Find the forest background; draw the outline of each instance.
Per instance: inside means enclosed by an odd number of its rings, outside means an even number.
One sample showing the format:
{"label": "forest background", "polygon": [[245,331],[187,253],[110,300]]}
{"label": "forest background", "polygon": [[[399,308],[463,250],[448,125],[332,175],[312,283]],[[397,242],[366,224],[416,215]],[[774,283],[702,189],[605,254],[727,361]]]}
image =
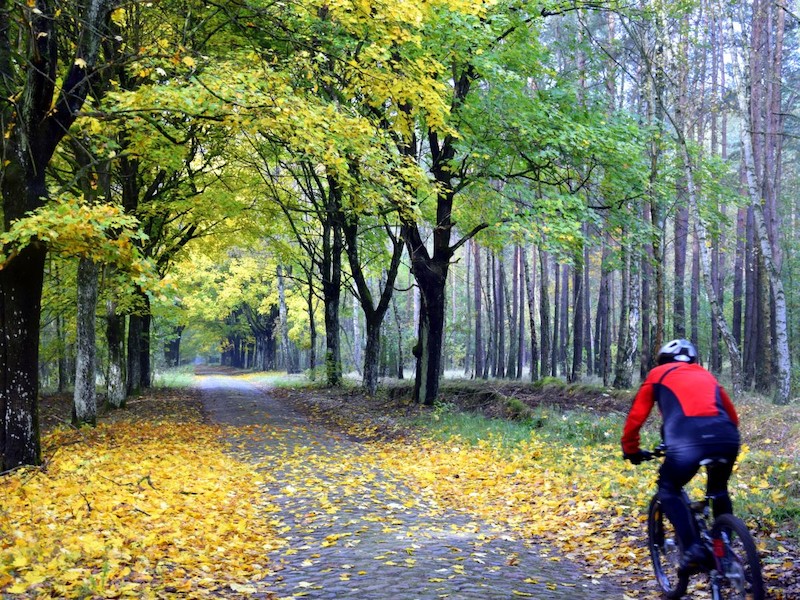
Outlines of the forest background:
{"label": "forest background", "polygon": [[701,360],[736,393],[754,389],[785,405],[795,396],[791,365],[798,353],[796,305],[797,73],[797,12],[791,4],[759,2],[534,3],[508,1],[354,2],[29,2],[0,4],[3,245],[0,396],[2,471],[41,461],[37,403],[40,389],[74,389],[74,422],[95,423],[99,398],[113,408],[151,384],[154,369],[187,361],[220,361],[235,367],[309,373],[335,387],[348,372],[357,372],[370,395],[380,380],[414,375],[414,400],[433,405],[444,373],[477,378],[561,378],[629,389],[653,363],[655,348],[672,337],[688,337],[700,348]]}

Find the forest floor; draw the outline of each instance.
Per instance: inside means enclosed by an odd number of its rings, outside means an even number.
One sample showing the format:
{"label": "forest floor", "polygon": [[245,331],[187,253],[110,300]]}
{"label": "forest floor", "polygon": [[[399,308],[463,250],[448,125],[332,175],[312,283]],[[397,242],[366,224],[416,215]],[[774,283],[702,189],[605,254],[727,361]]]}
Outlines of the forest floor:
{"label": "forest floor", "polygon": [[[647,555],[642,517],[657,467],[633,468],[619,460],[616,438],[597,450],[573,454],[546,441],[524,443],[509,455],[495,440],[476,443],[431,439],[414,421],[436,413],[408,402],[406,385],[389,386],[378,398],[367,398],[357,389],[328,390],[308,387],[273,387],[259,376],[222,377],[209,373],[199,378],[201,390],[155,390],[130,402],[126,410],[103,414],[95,431],[68,429],[69,397],[45,397],[42,407],[46,468],[0,480],[0,532],[13,531],[13,543],[0,542],[0,597],[98,597],[409,598],[658,599]],[[626,413],[631,398],[587,387],[476,386],[464,383],[443,384],[448,411],[478,411],[490,417],[517,418],[543,406],[565,411],[580,408],[599,419]],[[761,545],[772,599],[800,598],[797,536],[773,528]],[[793,455],[797,448],[797,408],[790,407],[780,420],[761,418],[763,408],[741,408],[748,418],[748,441]],[[706,598],[698,586],[690,597]]]}

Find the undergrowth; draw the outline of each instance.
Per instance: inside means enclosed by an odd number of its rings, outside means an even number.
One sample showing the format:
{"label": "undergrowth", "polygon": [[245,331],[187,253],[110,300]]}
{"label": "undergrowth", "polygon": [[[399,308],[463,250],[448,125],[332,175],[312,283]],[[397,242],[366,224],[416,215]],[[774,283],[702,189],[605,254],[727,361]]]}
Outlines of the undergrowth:
{"label": "undergrowth", "polygon": [[[618,448],[625,415],[618,413],[602,414],[588,409],[567,409],[551,406],[531,408],[524,419],[498,419],[459,410],[457,406],[445,401],[437,404],[432,411],[420,414],[413,423],[439,441],[457,440],[473,445],[491,443],[506,455],[512,455],[517,447],[532,439],[575,453],[612,444],[621,469],[625,468]],[[744,441],[730,486],[736,512],[762,535],[767,536],[777,530],[796,541],[800,541],[800,464],[797,459],[774,452],[772,440],[761,430],[771,422],[767,416],[755,411],[769,406],[748,404],[742,407],[742,414],[750,416],[750,423],[742,428]],[[659,442],[658,426],[660,421],[654,414],[642,431],[642,448],[651,448]],[[696,477],[691,490],[694,495],[702,495],[703,474]]]}

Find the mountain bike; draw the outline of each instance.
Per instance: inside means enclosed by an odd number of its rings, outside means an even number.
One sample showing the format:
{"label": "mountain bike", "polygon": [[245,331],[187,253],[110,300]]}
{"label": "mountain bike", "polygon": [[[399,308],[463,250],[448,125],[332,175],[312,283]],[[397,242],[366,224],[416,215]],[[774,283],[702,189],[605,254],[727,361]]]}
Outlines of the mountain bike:
{"label": "mountain bike", "polygon": [[[708,576],[712,600],[764,600],[765,593],[759,556],[754,540],[744,522],[731,514],[724,514],[712,519],[713,498],[706,496],[703,500],[692,501],[684,490],[682,498],[693,514],[699,540],[706,547],[709,561],[700,567],[700,572]],[[671,599],[680,598],[688,591],[689,575],[679,576],[678,571],[683,549],[672,525],[663,513],[658,493],[650,501],[647,521],[648,543],[657,581],[665,597]],[[662,444],[644,456],[645,460],[651,460],[665,455],[666,449]],[[701,462],[707,473],[721,463],[721,459],[709,458]]]}

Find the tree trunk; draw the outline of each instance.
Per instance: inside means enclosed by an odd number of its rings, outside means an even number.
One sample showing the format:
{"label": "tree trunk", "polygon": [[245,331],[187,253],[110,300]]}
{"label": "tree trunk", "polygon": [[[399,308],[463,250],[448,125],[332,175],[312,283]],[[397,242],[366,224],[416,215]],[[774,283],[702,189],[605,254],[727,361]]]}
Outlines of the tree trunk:
{"label": "tree trunk", "polygon": [[536,249],[531,247],[531,262],[530,266],[525,256],[524,250],[522,257],[524,266],[525,280],[525,286],[528,292],[528,300],[529,324],[531,345],[530,368],[530,380],[536,382],[539,378],[539,353],[536,323],[536,304],[535,300],[536,278]]}
{"label": "tree trunk", "polygon": [[634,304],[634,299],[638,294],[633,291],[639,285],[634,281],[637,276],[633,271],[630,248],[624,247],[623,252],[623,268],[621,280],[620,322],[619,326],[615,376],[613,386],[618,389],[626,389],[631,387],[632,383],[633,357],[635,350],[637,327],[631,325],[637,323],[637,309]]}
{"label": "tree trunk", "polygon": [[519,358],[519,348],[518,321],[520,309],[519,300],[519,246],[515,245],[513,253],[511,292],[506,304],[510,305],[508,313],[510,317],[509,328],[509,350],[506,369],[506,377],[514,379],[518,378],[517,365]]}
{"label": "tree trunk", "polygon": [[648,244],[643,248],[644,254],[642,262],[641,293],[641,345],[639,368],[640,379],[644,380],[650,368],[652,353],[651,325],[652,321],[652,297],[651,284],[653,272],[651,256],[652,246]]}
{"label": "tree trunk", "polygon": [[[592,366],[594,361],[592,337],[591,308],[591,289],[589,244],[584,242],[583,261],[583,265],[582,269],[583,275],[582,287],[583,291],[583,335],[584,339],[583,341],[586,369],[586,373],[590,375],[592,372]],[[585,225],[584,230],[587,240],[589,235],[589,226]]]}
{"label": "tree trunk", "polygon": [[404,379],[404,355],[403,348],[404,342],[402,332],[402,328],[399,310],[398,310],[395,296],[393,294],[392,299],[392,304],[395,323],[397,342],[397,357],[396,374],[397,378],[401,380]]}
{"label": "tree trunk", "polygon": [[128,318],[127,359],[127,377],[126,396],[137,396],[141,394],[142,390],[141,385],[142,377],[140,356],[141,352],[142,333],[143,321],[139,315],[132,314]]}
{"label": "tree trunk", "polygon": [[143,295],[143,299],[145,304],[145,311],[141,317],[141,340],[139,358],[140,366],[140,389],[149,389],[152,384],[151,345],[151,329],[152,317],[150,309],[149,296]]}
{"label": "tree trunk", "polygon": [[553,325],[551,361],[551,368],[550,375],[554,377],[558,376],[558,370],[560,353],[561,337],[561,330],[560,323],[562,310],[561,309],[561,270],[559,265],[554,260],[554,288],[553,301],[554,305],[553,314]]}
{"label": "tree trunk", "polygon": [[601,253],[601,276],[597,310],[595,330],[596,348],[595,352],[596,360],[595,373],[602,378],[604,386],[609,384],[611,372],[611,343],[612,339],[611,326],[611,272],[608,264],[610,260],[609,238],[610,234],[606,233],[603,240],[603,245]]}
{"label": "tree trunk", "polygon": [[494,304],[494,284],[495,279],[493,271],[493,254],[488,250],[485,254],[485,276],[487,281],[487,285],[485,290],[486,316],[486,323],[488,327],[488,333],[486,341],[486,354],[485,367],[482,379],[488,379],[489,375],[494,372],[496,360],[496,338],[497,334]]}
{"label": "tree trunk", "polygon": [[[699,348],[699,320],[700,278],[700,257],[697,236],[694,236],[693,242],[691,288],[690,312],[691,318],[690,340]],[[715,291],[713,274],[709,270],[710,284]],[[719,298],[717,295],[717,300],[719,303]]]}
{"label": "tree trunk", "polygon": [[450,229],[449,225],[450,212],[444,199],[439,199],[439,210],[446,210],[446,216],[441,216],[442,227],[435,228],[433,235],[434,254],[429,254],[416,224],[404,224],[403,235],[411,262],[411,271],[417,283],[420,295],[420,305],[417,343],[414,349],[416,361],[415,383],[413,398],[415,402],[425,405],[433,405],[438,396],[442,363],[442,348],[444,332],[444,318],[446,306],[445,287],[451,259],[455,247],[450,247]]}
{"label": "tree trunk", "polygon": [[99,269],[96,262],[89,258],[83,257],[79,260],[77,282],[78,293],[77,304],[77,339],[76,374],[73,400],[72,423],[77,426],[88,424],[94,426],[97,419],[95,315],[97,306]]}
{"label": "tree trunk", "polygon": [[484,378],[486,360],[483,336],[482,280],[480,268],[481,259],[480,252],[480,246],[476,243],[472,244],[474,255],[473,263],[474,267],[473,288],[475,323],[474,329],[475,333],[474,351],[475,369],[475,378]]}
{"label": "tree trunk", "polygon": [[525,359],[525,328],[524,319],[526,292],[527,287],[525,283],[524,273],[525,261],[525,249],[517,245],[516,250],[517,254],[518,288],[519,297],[517,301],[518,309],[518,316],[517,355],[516,376],[519,380],[522,376]]}
{"label": "tree trunk", "polygon": [[[352,337],[351,348],[354,366],[357,372],[363,377],[364,371],[362,362],[363,358],[361,350],[362,345],[360,325],[359,306],[358,298],[352,296]],[[377,362],[375,362],[375,376],[377,379]],[[375,349],[379,351],[379,346]],[[377,359],[377,354],[375,358]]]}
{"label": "tree trunk", "polygon": [[306,270],[306,285],[307,289],[306,306],[309,322],[309,376],[311,381],[315,381],[317,364],[316,358],[317,338],[317,333],[315,321],[314,299],[315,297],[313,279],[313,274],[310,270]]}
{"label": "tree trunk", "polygon": [[442,354],[442,343],[444,334],[445,288],[446,275],[449,264],[440,264],[437,272],[430,272],[430,265],[426,265],[429,271],[421,274],[419,265],[412,267],[418,270],[415,274],[420,290],[421,303],[419,321],[418,341],[414,351],[417,362],[415,378],[414,401],[424,405],[432,406],[438,396]]}
{"label": "tree trunk", "polygon": [[285,279],[283,275],[283,268],[279,264],[277,268],[277,273],[279,300],[279,313],[281,333],[281,342],[286,364],[287,373],[294,374],[299,372],[299,368],[297,359],[297,355],[292,344],[289,339],[288,312],[285,295]]}
{"label": "tree trunk", "polygon": [[567,265],[563,265],[561,268],[562,273],[561,278],[561,285],[560,316],[559,320],[560,332],[559,336],[558,353],[561,374],[568,379],[570,375],[568,363],[568,351],[570,331],[569,330],[569,299],[570,295],[569,284],[570,279],[569,274],[571,268]]}
{"label": "tree trunk", "polygon": [[180,351],[182,335],[185,327],[182,325],[172,327],[172,333],[168,340],[165,343],[164,353],[166,366],[171,368],[180,366],[181,360],[181,355]]}
{"label": "tree trunk", "polygon": [[580,259],[573,269],[573,339],[573,347],[572,366],[568,376],[569,381],[574,382],[579,381],[583,369],[584,329],[584,315],[583,272],[584,266],[582,253],[582,249],[580,255]]}
{"label": "tree trunk", "polygon": [[540,314],[541,324],[540,328],[541,336],[541,377],[548,377],[551,373],[551,358],[552,354],[551,331],[549,297],[549,256],[541,250],[539,252],[540,276],[539,294],[540,304]]}
{"label": "tree trunk", "polygon": [[745,225],[744,269],[745,273],[743,340],[743,386],[749,389],[755,384],[757,365],[762,361],[759,343],[762,338],[760,330],[764,325],[761,318],[759,298],[761,294],[759,276],[762,271],[759,267],[760,263],[755,236],[753,210],[751,205],[747,210]]}
{"label": "tree trunk", "polygon": [[674,286],[673,307],[673,338],[686,338],[685,278],[688,237],[688,210],[684,207],[680,207],[675,218]]}
{"label": "tree trunk", "polygon": [[325,358],[326,380],[328,386],[337,386],[341,384],[342,377],[340,322],[341,260],[342,242],[340,228],[332,223],[325,225],[324,256],[322,260],[322,283],[324,303],[324,318],[326,333],[326,354]]}
{"label": "tree trunk", "polygon": [[747,208],[739,208],[737,217],[736,253],[734,263],[732,302],[733,311],[732,326],[732,331],[734,338],[739,346],[744,348],[746,345],[742,343],[744,292],[744,276],[746,229]]}
{"label": "tree trunk", "polygon": [[106,337],[109,355],[108,360],[108,372],[106,377],[107,387],[107,404],[112,408],[121,408],[125,406],[126,393],[124,364],[125,366],[124,339],[125,320],[123,316],[116,313],[116,303],[112,300],[108,300],[106,306],[107,324]]}
{"label": "tree trunk", "polygon": [[3,334],[0,338],[0,356],[3,368],[0,383],[0,416],[3,420],[0,432],[0,449],[2,456],[1,472],[23,465],[36,465],[40,463],[41,455],[39,432],[38,389],[38,357],[39,345],[32,340],[38,340],[40,307],[46,251],[42,245],[33,245],[24,249],[7,265],[0,271],[0,330]]}
{"label": "tree trunk", "polygon": [[[711,272],[714,291],[722,306],[724,307],[723,296],[723,283],[720,268],[722,258],[720,248],[722,240],[716,239],[712,246],[711,265]],[[712,325],[711,329],[710,352],[710,357],[709,366],[712,373],[719,375],[722,371],[722,359],[720,351],[720,341],[718,329]]]}
{"label": "tree trunk", "polygon": [[507,283],[505,274],[504,259],[502,251],[498,257],[497,253],[493,255],[494,262],[497,268],[494,279],[495,283],[495,304],[496,326],[497,335],[496,338],[496,368],[495,377],[501,378],[505,378],[506,324],[506,291]]}
{"label": "tree trunk", "polygon": [[472,282],[473,270],[472,268],[474,240],[466,244],[465,253],[465,279],[464,294],[466,303],[465,318],[466,327],[465,336],[465,343],[464,366],[463,373],[464,377],[469,377],[474,364],[472,345],[474,341],[472,328],[473,326],[472,291],[473,287]]}

